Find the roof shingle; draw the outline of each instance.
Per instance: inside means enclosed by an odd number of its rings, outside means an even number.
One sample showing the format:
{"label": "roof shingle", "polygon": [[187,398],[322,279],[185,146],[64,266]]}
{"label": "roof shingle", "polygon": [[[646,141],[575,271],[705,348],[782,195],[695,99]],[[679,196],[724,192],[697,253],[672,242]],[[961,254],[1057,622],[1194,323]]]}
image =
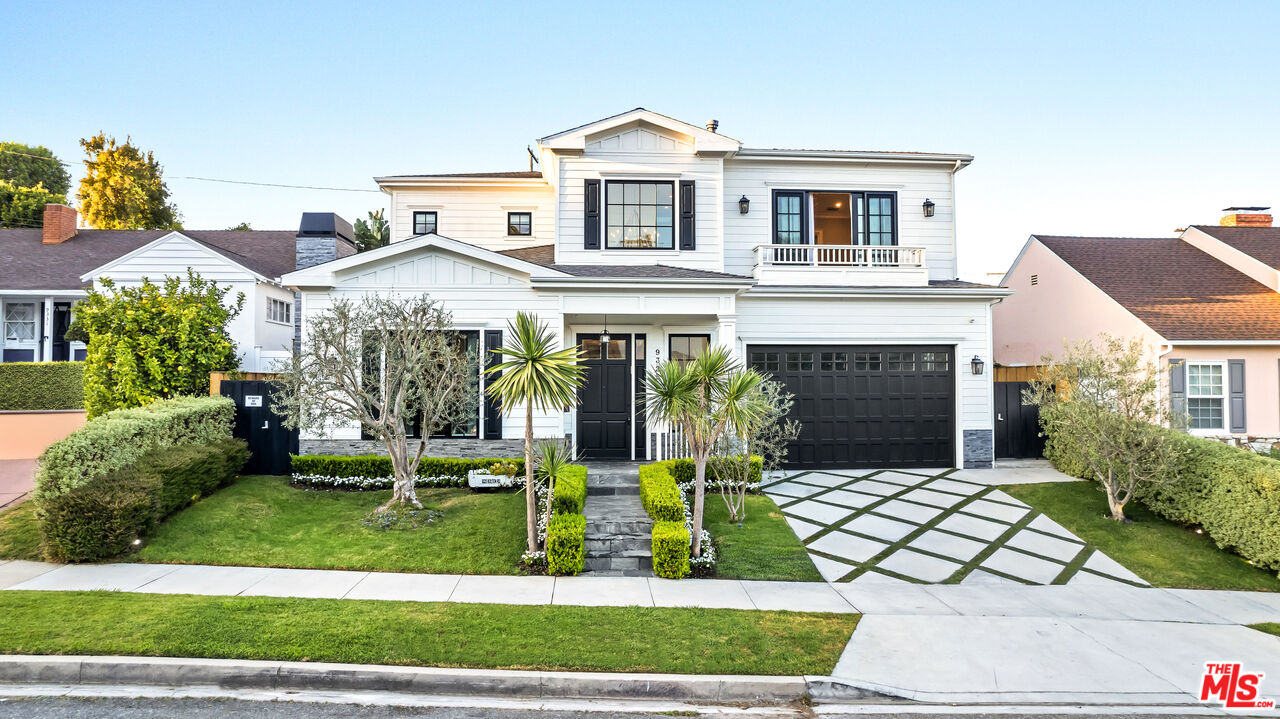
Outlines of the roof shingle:
{"label": "roof shingle", "polygon": [[646,278],[669,279],[720,279],[749,281],[751,278],[741,275],[657,264],[649,265],[571,265],[554,263],[554,244],[542,245],[504,250],[498,253],[547,267],[573,276],[593,278]]}
{"label": "roof shingle", "polygon": [[1201,231],[1238,250],[1274,268],[1280,269],[1280,228],[1268,227],[1235,227],[1196,225],[1193,228]]}

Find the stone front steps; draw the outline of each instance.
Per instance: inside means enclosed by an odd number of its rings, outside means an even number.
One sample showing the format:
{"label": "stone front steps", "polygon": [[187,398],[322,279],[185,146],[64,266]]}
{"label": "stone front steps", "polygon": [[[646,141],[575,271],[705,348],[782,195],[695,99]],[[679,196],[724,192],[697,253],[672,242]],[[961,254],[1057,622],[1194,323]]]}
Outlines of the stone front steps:
{"label": "stone front steps", "polygon": [[627,463],[588,463],[588,490],[584,513],[587,519],[585,573],[594,576],[652,576],[651,537],[652,523],[639,501],[638,465]]}

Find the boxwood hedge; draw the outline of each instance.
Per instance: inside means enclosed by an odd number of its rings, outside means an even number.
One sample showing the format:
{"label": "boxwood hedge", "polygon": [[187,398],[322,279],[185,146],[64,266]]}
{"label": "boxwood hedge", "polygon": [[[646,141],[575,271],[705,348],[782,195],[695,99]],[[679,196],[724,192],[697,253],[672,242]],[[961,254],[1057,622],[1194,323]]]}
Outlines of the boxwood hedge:
{"label": "boxwood hedge", "polygon": [[84,408],[84,391],[83,386],[84,362],[11,362],[0,364],[0,411],[76,410]]}

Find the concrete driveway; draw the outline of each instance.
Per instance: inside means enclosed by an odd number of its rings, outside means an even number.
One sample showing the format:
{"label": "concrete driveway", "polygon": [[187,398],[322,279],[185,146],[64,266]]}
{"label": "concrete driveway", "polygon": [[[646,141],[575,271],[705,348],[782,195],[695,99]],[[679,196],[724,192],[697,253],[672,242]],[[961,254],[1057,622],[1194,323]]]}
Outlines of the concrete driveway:
{"label": "concrete driveway", "polygon": [[997,484],[1060,480],[1074,481],[1043,463],[985,470],[844,470],[795,472],[765,485],[763,491],[777,503],[826,581],[843,583],[1080,584],[1099,583],[1145,586],[1144,581],[1052,520],[996,488]]}

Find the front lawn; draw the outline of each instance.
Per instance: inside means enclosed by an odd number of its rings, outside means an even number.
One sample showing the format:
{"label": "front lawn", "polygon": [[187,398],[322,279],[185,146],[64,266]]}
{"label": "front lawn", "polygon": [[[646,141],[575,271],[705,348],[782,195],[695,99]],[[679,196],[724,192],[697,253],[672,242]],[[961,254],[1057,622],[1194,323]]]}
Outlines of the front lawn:
{"label": "front lawn", "polygon": [[1253,628],[1260,631],[1277,636],[1280,636],[1280,623],[1261,623],[1259,624],[1249,625]]}
{"label": "front lawn", "polygon": [[1162,519],[1133,501],[1126,508],[1126,515],[1135,521],[1127,525],[1110,520],[1105,495],[1094,482],[1079,482],[1015,485],[1000,487],[1003,491],[1037,509],[1153,585],[1165,587],[1242,590],[1280,591],[1280,580],[1273,574],[1253,567],[1240,557],[1220,549],[1209,538]]}
{"label": "front lawn", "polygon": [[43,592],[12,591],[0,593],[0,653],[193,657],[542,670],[769,675],[829,675],[857,623],[857,615],[681,608],[527,606],[314,599],[131,594],[96,592]]}
{"label": "front lawn", "polygon": [[423,505],[443,511],[443,517],[420,529],[385,531],[365,528],[361,519],[390,497],[390,490],[366,492],[335,492],[309,491],[291,487],[285,477],[252,476],[240,478],[232,485],[169,518],[148,537],[136,559],[146,562],[290,567],[438,573],[517,574],[519,558],[525,547],[524,495],[513,493],[474,493],[464,489],[418,489],[418,496]]}
{"label": "front lawn", "polygon": [[27,500],[0,513],[0,559],[11,560],[25,560],[38,561],[43,558],[40,549],[40,537],[39,528],[35,515],[35,505],[33,501]]}
{"label": "front lawn", "polygon": [[746,496],[744,524],[740,529],[736,522],[729,522],[727,507],[718,493],[708,492],[705,501],[704,527],[711,533],[719,553],[717,560],[717,577],[731,579],[801,581],[822,581],[822,577],[815,568],[804,547],[784,518],[773,500],[763,495]]}

